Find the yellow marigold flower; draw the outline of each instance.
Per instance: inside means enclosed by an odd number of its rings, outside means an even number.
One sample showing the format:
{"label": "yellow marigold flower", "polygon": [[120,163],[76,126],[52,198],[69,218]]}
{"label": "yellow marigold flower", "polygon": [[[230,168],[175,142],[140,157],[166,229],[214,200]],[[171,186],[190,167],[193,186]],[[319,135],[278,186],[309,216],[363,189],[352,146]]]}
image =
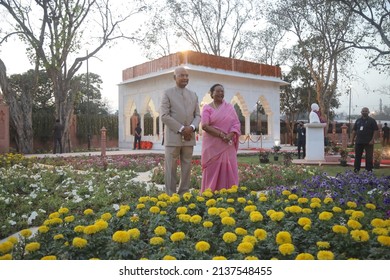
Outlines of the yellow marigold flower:
{"label": "yellow marigold flower", "polygon": [[108,228],[109,225],[108,224],[105,220],[101,219],[99,221],[98,219],[95,223],[95,225],[98,229],[98,231],[100,231]]}
{"label": "yellow marigold flower", "polygon": [[190,218],[190,222],[194,224],[198,224],[202,221],[202,217],[199,215],[195,215]]}
{"label": "yellow marigold flower", "polygon": [[54,212],[49,215],[49,219],[59,218],[60,217],[60,213],[58,212]]}
{"label": "yellow marigold flower", "polygon": [[41,233],[47,233],[48,232],[50,228],[47,226],[43,226],[45,225],[38,227],[38,232]]}
{"label": "yellow marigold flower", "polygon": [[[138,222],[139,220],[139,216],[136,214],[134,214],[134,215],[130,217],[130,221],[134,223]],[[163,211],[161,211],[160,213],[161,215]]]}
{"label": "yellow marigold flower", "polygon": [[353,229],[358,229],[362,228],[361,222],[360,224],[358,221],[354,220],[350,220],[352,219],[348,220],[347,224],[348,226],[349,227]]}
{"label": "yellow marigold flower", "polygon": [[344,226],[340,225],[335,225],[332,227],[332,231],[336,233],[346,234],[348,233],[348,229]]}
{"label": "yellow marigold flower", "polygon": [[268,198],[265,196],[263,196],[259,198],[260,203],[261,202],[264,202],[268,201]]}
{"label": "yellow marigold flower", "polygon": [[138,205],[137,203],[136,209],[144,209],[145,208],[145,204],[141,203],[139,203]]}
{"label": "yellow marigold flower", "polygon": [[204,241],[200,241],[196,243],[195,248],[197,251],[202,252],[208,251],[210,248],[210,244],[208,242]]}
{"label": "yellow marigold flower", "polygon": [[162,216],[167,215],[167,212],[165,211],[160,211],[159,215],[160,214]]}
{"label": "yellow marigold flower", "polygon": [[237,251],[240,253],[244,254],[248,254],[252,252],[254,248],[253,244],[249,242],[241,242],[237,247]]}
{"label": "yellow marigold flower", "polygon": [[317,255],[317,259],[320,260],[332,260],[334,259],[334,255],[333,252],[326,250],[322,250],[318,251]]}
{"label": "yellow marigold flower", "polygon": [[247,234],[247,230],[243,228],[239,227],[235,229],[235,233],[238,235],[242,236]]}
{"label": "yellow marigold flower", "polygon": [[112,239],[114,242],[121,243],[127,243],[130,239],[130,233],[128,231],[120,230],[121,231],[117,231],[113,234]]}
{"label": "yellow marigold flower", "polygon": [[310,208],[321,208],[321,204],[316,202],[312,202],[311,204],[310,202]]}
{"label": "yellow marigold flower", "polygon": [[243,204],[244,204],[248,201],[243,197],[239,197],[238,199],[237,197],[237,202]]}
{"label": "yellow marigold flower", "polygon": [[158,199],[155,197],[151,197],[150,200],[151,202],[156,203],[158,202]]}
{"label": "yellow marigold flower", "polygon": [[206,206],[209,207],[215,206],[217,202],[215,199],[208,199],[206,202]]}
{"label": "yellow marigold flower", "polygon": [[257,243],[257,240],[255,236],[247,235],[243,237],[242,242],[248,242],[254,245]]}
{"label": "yellow marigold flower", "polygon": [[367,203],[365,206],[367,209],[374,210],[376,209],[376,205],[375,205],[371,203]]}
{"label": "yellow marigold flower", "polygon": [[278,222],[282,220],[283,219],[285,215],[284,212],[278,211],[280,212],[276,212],[270,215],[271,220],[274,221]]}
{"label": "yellow marigold flower", "polygon": [[292,243],[292,238],[290,233],[286,231],[281,231],[277,233],[276,238],[276,243],[279,245],[288,243]]}
{"label": "yellow marigold flower", "polygon": [[365,216],[364,212],[360,211],[354,211],[351,216],[351,219],[357,220],[364,217]]}
{"label": "yellow marigold flower", "polygon": [[352,230],[350,233],[351,236],[355,241],[360,242],[365,242],[369,240],[370,238],[369,233],[367,231],[363,230]]}
{"label": "yellow marigold flower", "polygon": [[176,213],[179,214],[183,214],[187,213],[188,209],[185,207],[179,207],[176,209]]}
{"label": "yellow marigold flower", "polygon": [[126,211],[126,212],[130,210],[130,206],[128,205],[120,205],[119,209],[122,210]]}
{"label": "yellow marigold flower", "polygon": [[254,256],[247,256],[247,258],[246,256],[244,260],[259,260],[258,257]]}
{"label": "yellow marigold flower", "polygon": [[298,203],[300,204],[304,204],[308,203],[309,199],[308,201],[308,198],[302,197],[303,198],[298,198]]}
{"label": "yellow marigold flower", "polygon": [[54,255],[49,255],[42,257],[41,260],[57,260],[57,257]]}
{"label": "yellow marigold flower", "polygon": [[93,215],[94,213],[95,212],[91,209],[88,209],[84,210],[83,214],[84,212],[84,215]]}
{"label": "yellow marigold flower", "polygon": [[26,243],[25,250],[29,252],[33,252],[39,250],[40,248],[40,243],[36,242],[32,242],[27,244]]}
{"label": "yellow marigold flower", "polygon": [[154,214],[158,214],[160,212],[160,208],[156,206],[152,206],[151,208],[150,206],[149,212]]}
{"label": "yellow marigold flower", "polygon": [[307,214],[311,214],[312,213],[312,209],[308,208],[303,208],[302,211],[302,213]]}
{"label": "yellow marigold flower", "polygon": [[76,233],[83,233],[84,229],[84,226],[79,225],[75,227],[74,230]]}
{"label": "yellow marigold flower", "polygon": [[320,204],[321,203],[321,199],[319,198],[318,198],[314,197],[316,198],[311,198],[311,202],[314,203],[319,203]]}
{"label": "yellow marigold flower", "polygon": [[235,202],[236,201],[232,198],[229,198],[225,201],[230,204],[231,204]]}
{"label": "yellow marigold flower", "polygon": [[176,242],[178,242],[184,240],[185,236],[185,233],[183,232],[177,232],[173,233],[170,237],[171,241]]}
{"label": "yellow marigold flower", "polygon": [[20,231],[20,235],[23,237],[27,238],[31,236],[32,235],[32,231],[29,229],[24,229]]}
{"label": "yellow marigold flower", "polygon": [[165,255],[163,258],[163,260],[178,260],[173,256],[169,255]]}
{"label": "yellow marigold flower", "polygon": [[160,237],[152,237],[151,239],[150,237],[149,243],[152,245],[160,245],[164,243],[164,239]]}
{"label": "yellow marigold flower", "polygon": [[136,228],[131,228],[133,229],[129,229],[128,232],[130,234],[130,238],[133,239],[138,239],[140,236],[140,231]]}
{"label": "yellow marigold flower", "polygon": [[2,253],[3,254],[8,252],[12,250],[14,246],[14,244],[10,241],[6,241],[2,243],[0,243],[0,253]]}
{"label": "yellow marigold flower", "polygon": [[244,211],[247,212],[251,212],[257,210],[257,207],[254,205],[249,205],[245,207],[244,206]]}
{"label": "yellow marigold flower", "polygon": [[117,213],[116,211],[116,216],[119,218],[124,217],[122,216],[126,215],[127,211],[126,209],[119,209]]}
{"label": "yellow marigold flower", "polygon": [[288,196],[292,193],[288,190],[283,190],[282,193],[282,195]]}
{"label": "yellow marigold flower", "polygon": [[302,208],[300,206],[294,205],[293,206],[287,207],[286,207],[285,211],[288,212],[298,214],[302,212]]}
{"label": "yellow marigold flower", "polygon": [[213,225],[214,224],[210,221],[207,221],[203,222],[203,227],[207,228],[211,228]]}
{"label": "yellow marigold flower", "polygon": [[234,233],[230,232],[226,232],[225,234],[224,232],[222,239],[223,239],[225,243],[232,243],[236,241],[237,239],[237,235]]}
{"label": "yellow marigold flower", "polygon": [[102,220],[107,221],[111,219],[112,217],[113,216],[109,213],[107,212],[101,215],[101,219],[104,219]]}
{"label": "yellow marigold flower", "polygon": [[332,203],[333,201],[334,200],[330,197],[326,197],[323,202],[326,204]]}
{"label": "yellow marigold flower", "polygon": [[[159,201],[156,203],[156,207],[157,206],[161,208],[165,208],[169,205],[164,201]],[[196,204],[192,204],[190,205],[194,205]]]}
{"label": "yellow marigold flower", "polygon": [[192,203],[188,205],[188,208],[191,209],[195,209],[197,207],[195,203]]}
{"label": "yellow marigold flower", "polygon": [[357,207],[357,203],[356,202],[348,201],[347,204],[348,207],[351,208],[356,208]]}
{"label": "yellow marigold flower", "polygon": [[200,196],[197,196],[196,198],[198,202],[204,202],[205,200],[205,198]]}
{"label": "yellow marigold flower", "polygon": [[385,236],[389,235],[389,230],[388,230],[384,228],[375,228],[371,231],[375,234],[378,235],[385,235]]}
{"label": "yellow marigold flower", "polygon": [[227,191],[230,195],[231,194],[237,193],[238,189],[238,187],[234,187],[234,184],[231,188],[227,189]]}
{"label": "yellow marigold flower", "polygon": [[209,189],[205,190],[202,194],[202,196],[209,198],[213,197],[213,192]]}
{"label": "yellow marigold flower", "polygon": [[311,229],[311,225],[304,225],[303,228],[303,230],[307,231]]}
{"label": "yellow marigold flower", "polygon": [[97,233],[99,230],[97,226],[95,225],[89,225],[85,227],[83,232],[88,235],[91,235]]}
{"label": "yellow marigold flower", "polygon": [[68,216],[67,215],[64,219],[65,222],[69,223],[74,221],[75,217],[72,215]]}
{"label": "yellow marigold flower", "polygon": [[267,237],[267,232],[263,229],[257,229],[254,231],[254,235],[258,240],[262,241],[266,239]]}
{"label": "yellow marigold flower", "polygon": [[163,236],[165,235],[167,231],[165,227],[163,226],[158,226],[154,229],[154,233],[159,236]]}
{"label": "yellow marigold flower", "polygon": [[57,211],[61,214],[67,214],[69,211],[69,209],[64,207],[62,207]]}
{"label": "yellow marigold flower", "polygon": [[192,217],[188,214],[179,214],[178,216],[179,220],[183,221],[184,222],[189,222],[191,218]]}
{"label": "yellow marigold flower", "polygon": [[320,213],[319,216],[319,220],[323,220],[325,221],[329,220],[333,217],[333,213],[325,211],[324,211]]}
{"label": "yellow marigold flower", "polygon": [[188,192],[187,192],[183,194],[183,199],[186,201],[188,201],[192,198],[192,194]]}
{"label": "yellow marigold flower", "polygon": [[216,207],[212,207],[208,209],[208,214],[212,216],[219,215],[219,211]]}
{"label": "yellow marigold flower", "polygon": [[337,213],[341,213],[342,211],[343,210],[339,207],[334,206],[332,209],[333,212]]}
{"label": "yellow marigold flower", "polygon": [[296,260],[314,260],[314,256],[309,253],[300,253],[300,255],[299,253],[295,259]]}
{"label": "yellow marigold flower", "polygon": [[271,209],[267,211],[266,214],[268,216],[269,216],[277,211],[274,211],[276,210]]}
{"label": "yellow marigold flower", "polygon": [[228,211],[224,210],[220,211],[219,217],[221,218],[221,219],[225,217],[229,217],[230,215]]}
{"label": "yellow marigold flower", "polygon": [[235,223],[236,223],[234,218],[230,217],[224,217],[221,219],[221,223],[224,225],[231,226],[235,225]]}
{"label": "yellow marigold flower", "polygon": [[329,249],[330,247],[330,243],[325,241],[320,241],[316,242],[317,247],[321,249]]}
{"label": "yellow marigold flower", "polygon": [[312,224],[310,223],[312,223],[310,219],[306,217],[302,217],[298,219],[298,224],[303,227],[303,226],[310,225]]}
{"label": "yellow marigold flower", "polygon": [[149,201],[149,197],[147,196],[141,196],[143,197],[139,197],[138,202],[141,203],[145,203]]}
{"label": "yellow marigold flower", "polygon": [[388,246],[389,248],[390,244],[390,236],[379,236],[378,235],[377,240],[380,244],[384,246]]}
{"label": "yellow marigold flower", "polygon": [[230,207],[226,208],[226,211],[230,214],[232,214],[236,212],[236,211],[233,207]]}
{"label": "yellow marigold flower", "polygon": [[15,236],[11,236],[6,240],[9,241],[14,244],[17,244],[19,241],[17,237]]}
{"label": "yellow marigold flower", "polygon": [[256,222],[263,221],[264,218],[262,214],[258,211],[252,211],[249,215],[250,221],[252,222]]}
{"label": "yellow marigold flower", "polygon": [[292,255],[290,254],[294,253],[295,249],[294,245],[290,243],[284,243],[286,244],[281,244],[278,249],[279,249],[279,251],[282,255],[286,256],[287,255]]}
{"label": "yellow marigold flower", "polygon": [[355,211],[352,209],[348,209],[344,211],[346,212],[345,213],[348,215],[353,215],[351,214]]}
{"label": "yellow marigold flower", "polygon": [[295,194],[290,194],[288,197],[289,200],[297,200],[298,198],[299,197]]}
{"label": "yellow marigold flower", "polygon": [[211,259],[214,260],[227,260],[227,258],[223,256],[215,256]]}
{"label": "yellow marigold flower", "polygon": [[373,221],[372,219],[370,224],[374,227],[382,228],[386,226],[386,224],[384,220],[379,218],[374,218]]}
{"label": "yellow marigold flower", "polygon": [[51,218],[53,219],[45,220],[43,224],[46,225],[53,225],[62,224],[63,222],[64,221],[60,218]]}
{"label": "yellow marigold flower", "polygon": [[[247,190],[247,187],[243,186],[242,187],[241,185],[240,190],[245,191]],[[235,184],[235,186],[236,186],[236,185]],[[238,186],[237,185],[237,187],[238,187]]]}
{"label": "yellow marigold flower", "polygon": [[10,254],[6,254],[2,256],[0,256],[0,260],[12,260],[12,255]]}
{"label": "yellow marigold flower", "polygon": [[52,238],[55,240],[57,240],[64,239],[64,235],[62,234],[57,234]]}

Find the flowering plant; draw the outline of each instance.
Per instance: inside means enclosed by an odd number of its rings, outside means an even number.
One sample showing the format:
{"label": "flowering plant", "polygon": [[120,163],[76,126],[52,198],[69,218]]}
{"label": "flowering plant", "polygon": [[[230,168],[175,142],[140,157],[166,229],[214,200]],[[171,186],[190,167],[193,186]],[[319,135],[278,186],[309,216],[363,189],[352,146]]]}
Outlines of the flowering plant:
{"label": "flowering plant", "polygon": [[272,150],[276,153],[277,153],[281,150],[281,146],[277,145],[274,145],[272,148]]}
{"label": "flowering plant", "polygon": [[373,155],[373,159],[375,163],[376,162],[380,163],[382,159],[382,156],[383,154],[381,149],[374,149]]}

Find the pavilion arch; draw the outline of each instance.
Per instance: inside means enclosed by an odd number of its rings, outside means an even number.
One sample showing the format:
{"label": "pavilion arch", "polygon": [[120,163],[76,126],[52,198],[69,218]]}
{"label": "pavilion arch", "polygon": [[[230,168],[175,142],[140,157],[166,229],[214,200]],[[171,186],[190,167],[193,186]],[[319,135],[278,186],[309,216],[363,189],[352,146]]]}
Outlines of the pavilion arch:
{"label": "pavilion arch", "polygon": [[[159,117],[159,113],[156,108],[155,104],[153,100],[150,96],[147,96],[144,100],[142,107],[141,120],[142,125],[141,126],[143,135],[156,135],[158,134],[158,130],[157,119]],[[152,120],[152,133],[150,134],[146,132],[145,125],[145,114],[150,113]]]}

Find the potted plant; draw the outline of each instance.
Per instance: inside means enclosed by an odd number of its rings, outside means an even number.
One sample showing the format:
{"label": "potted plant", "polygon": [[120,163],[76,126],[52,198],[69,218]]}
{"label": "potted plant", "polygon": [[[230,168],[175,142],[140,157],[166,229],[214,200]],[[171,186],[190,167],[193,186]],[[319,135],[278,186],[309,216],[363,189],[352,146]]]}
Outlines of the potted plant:
{"label": "potted plant", "polygon": [[341,148],[339,149],[340,159],[340,165],[345,166],[347,166],[348,154],[348,150],[343,148]]}
{"label": "potted plant", "polygon": [[379,169],[380,168],[380,164],[382,159],[382,150],[380,149],[374,149],[373,156],[373,164],[375,169]]}
{"label": "potted plant", "polygon": [[274,152],[274,160],[277,161],[278,159],[278,153],[281,149],[281,146],[277,145],[274,145],[272,148],[272,149]]}
{"label": "potted plant", "polygon": [[266,150],[260,150],[259,155],[260,164],[261,163],[269,163],[269,158],[270,152]]}

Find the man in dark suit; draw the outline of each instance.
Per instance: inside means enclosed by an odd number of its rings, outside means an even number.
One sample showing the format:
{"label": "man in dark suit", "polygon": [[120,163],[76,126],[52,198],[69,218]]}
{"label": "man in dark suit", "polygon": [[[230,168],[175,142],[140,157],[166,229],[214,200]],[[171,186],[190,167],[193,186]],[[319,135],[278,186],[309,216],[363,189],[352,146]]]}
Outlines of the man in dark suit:
{"label": "man in dark suit", "polygon": [[302,159],[304,159],[306,154],[305,155],[306,137],[306,129],[304,126],[303,122],[299,122],[297,128],[297,141],[298,155],[298,159],[301,159],[301,149],[302,151]]}
{"label": "man in dark suit", "polygon": [[176,176],[178,160],[180,160],[181,168],[179,187],[177,193],[181,195],[189,191],[190,183],[191,165],[193,153],[193,149],[196,144],[195,135],[195,131],[198,127],[200,122],[200,112],[198,100],[196,93],[186,88],[189,81],[189,76],[187,70],[183,67],[177,67],[174,72],[174,79],[176,83],[175,87],[167,89],[163,95],[160,108],[161,120],[165,126],[164,133],[165,159],[164,168],[165,166],[165,174],[164,174],[166,193],[170,195],[176,193],[177,175]]}

